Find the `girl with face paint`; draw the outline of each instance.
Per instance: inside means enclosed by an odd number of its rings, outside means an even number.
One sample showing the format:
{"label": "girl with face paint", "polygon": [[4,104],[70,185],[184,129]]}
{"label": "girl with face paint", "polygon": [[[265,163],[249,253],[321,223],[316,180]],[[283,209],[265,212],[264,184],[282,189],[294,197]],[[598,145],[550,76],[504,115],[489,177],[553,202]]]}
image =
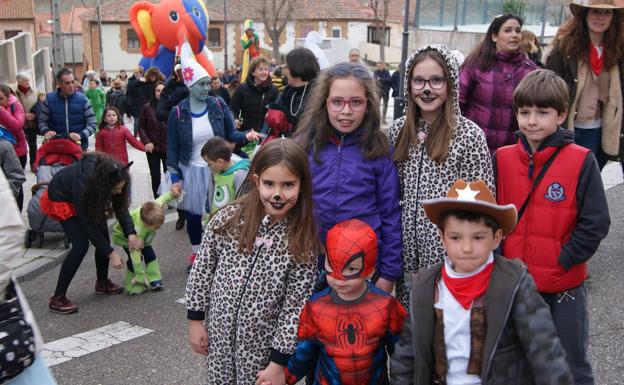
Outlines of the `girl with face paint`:
{"label": "girl with face paint", "polygon": [[397,166],[401,185],[403,255],[403,275],[397,283],[396,292],[401,303],[407,307],[409,300],[409,291],[405,284],[413,272],[432,266],[442,261],[445,255],[437,228],[427,219],[420,204],[422,200],[444,197],[454,181],[460,177],[466,180],[483,179],[494,189],[492,165],[483,131],[475,124],[461,115],[459,104],[458,63],[453,53],[445,45],[430,45],[418,49],[407,59],[405,84],[406,116],[395,120],[389,130],[390,141],[396,148],[394,159]]}
{"label": "girl with face paint", "polygon": [[232,116],[228,107],[222,98],[210,96],[210,77],[204,68],[195,60],[189,45],[185,43],[182,47],[181,65],[183,82],[189,89],[189,95],[170,111],[167,126],[167,167],[172,183],[180,183],[185,193],[181,208],[185,210],[187,228],[192,248],[192,253],[188,260],[189,269],[200,246],[202,233],[201,218],[206,209],[206,200],[209,182],[212,178],[210,170],[201,155],[202,146],[211,138],[218,136],[235,143],[241,144],[258,139],[258,134],[252,131],[246,133],[235,130]]}
{"label": "girl with face paint", "polygon": [[207,356],[207,384],[253,384],[259,371],[258,381],[267,381],[273,384],[284,384],[284,368],[296,347],[299,315],[311,291],[316,268],[316,256],[319,250],[314,226],[312,208],[311,179],[305,151],[291,139],[277,139],[263,146],[255,156],[251,168],[250,191],[240,199],[218,211],[209,222],[187,283],[187,317],[189,321],[190,343],[194,352]]}

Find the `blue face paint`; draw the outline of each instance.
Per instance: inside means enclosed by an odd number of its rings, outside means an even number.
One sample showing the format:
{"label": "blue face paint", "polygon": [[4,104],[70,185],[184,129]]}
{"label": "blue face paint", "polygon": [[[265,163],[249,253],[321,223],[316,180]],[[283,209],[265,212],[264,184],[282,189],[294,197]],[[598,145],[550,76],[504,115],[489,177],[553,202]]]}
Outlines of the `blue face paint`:
{"label": "blue face paint", "polygon": [[192,98],[199,100],[204,101],[208,99],[211,88],[210,83],[210,77],[206,76],[206,77],[200,79],[189,88],[190,93]]}

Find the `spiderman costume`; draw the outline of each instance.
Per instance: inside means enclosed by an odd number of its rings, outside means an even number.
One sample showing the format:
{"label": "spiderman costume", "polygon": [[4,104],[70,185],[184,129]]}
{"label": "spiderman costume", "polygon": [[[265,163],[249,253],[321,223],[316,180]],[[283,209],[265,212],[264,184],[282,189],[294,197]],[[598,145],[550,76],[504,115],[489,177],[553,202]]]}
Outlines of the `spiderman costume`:
{"label": "spiderman costume", "polygon": [[[364,280],[373,273],[377,251],[377,239],[373,230],[361,220],[349,220],[336,225],[328,232],[327,243],[327,261],[332,269],[328,274],[331,278],[344,281],[361,279],[363,294],[353,300],[345,300],[331,287],[313,295],[302,311],[298,332],[299,343],[296,351],[291,357],[285,371],[288,384],[294,384],[314,369],[314,384],[323,385],[369,385],[389,384],[387,373],[387,353],[391,354],[402,329],[406,312],[397,299]],[[352,262],[362,259],[361,269],[355,274],[343,274]]]}

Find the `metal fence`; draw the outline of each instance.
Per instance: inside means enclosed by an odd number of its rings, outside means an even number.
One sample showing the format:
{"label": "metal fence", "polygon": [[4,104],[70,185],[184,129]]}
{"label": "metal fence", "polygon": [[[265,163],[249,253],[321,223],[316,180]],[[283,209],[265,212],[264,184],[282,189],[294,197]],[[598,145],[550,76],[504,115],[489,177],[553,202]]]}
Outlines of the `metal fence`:
{"label": "metal fence", "polygon": [[568,14],[567,1],[506,0],[417,0],[414,24],[420,27],[435,27],[447,29],[460,29],[464,26],[479,25],[488,25],[495,16],[507,12],[518,14],[524,19],[526,25],[540,25],[544,19],[546,26],[556,27],[564,22]]}

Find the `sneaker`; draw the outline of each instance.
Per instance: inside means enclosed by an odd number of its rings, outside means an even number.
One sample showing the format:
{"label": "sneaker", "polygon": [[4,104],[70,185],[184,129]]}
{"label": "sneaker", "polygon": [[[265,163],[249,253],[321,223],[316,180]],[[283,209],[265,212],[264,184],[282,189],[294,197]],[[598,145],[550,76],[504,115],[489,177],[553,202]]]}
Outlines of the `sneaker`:
{"label": "sneaker", "polygon": [[78,307],[67,298],[64,294],[52,296],[49,300],[49,309],[50,311],[62,314],[69,314],[77,311]]}
{"label": "sneaker", "polygon": [[159,291],[163,289],[164,287],[164,286],[161,280],[157,280],[150,283],[152,291]]}
{"label": "sneaker", "polygon": [[179,216],[176,222],[175,227],[176,230],[181,230],[185,225],[185,217],[183,216]]}
{"label": "sneaker", "polygon": [[96,281],[95,287],[95,291],[96,293],[107,294],[120,294],[123,292],[123,288],[121,286],[117,285],[114,283],[109,279],[105,280],[107,281]]}

